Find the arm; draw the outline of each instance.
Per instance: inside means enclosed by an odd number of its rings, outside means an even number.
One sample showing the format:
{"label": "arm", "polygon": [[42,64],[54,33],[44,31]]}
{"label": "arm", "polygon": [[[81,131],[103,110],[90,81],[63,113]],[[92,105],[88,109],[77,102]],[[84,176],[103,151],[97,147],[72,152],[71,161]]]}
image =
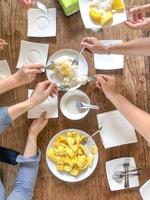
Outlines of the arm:
{"label": "arm", "polygon": [[46,115],[46,113],[43,113],[41,117],[33,122],[29,130],[29,132],[25,148],[23,156],[19,155],[17,158],[17,162],[18,162],[20,166],[17,176],[16,183],[13,189],[13,190],[7,199],[8,200],[31,200],[33,196],[38,170],[40,158],[40,152],[41,151],[37,150],[37,137],[39,133],[43,130],[46,125],[48,121],[48,119],[45,119]]}
{"label": "arm", "polygon": [[127,100],[127,99],[116,91],[115,79],[112,78],[112,77],[104,75],[98,75],[97,78],[97,86],[100,90],[101,87],[103,91],[104,92],[106,97],[111,101],[120,112],[132,125],[145,139],[146,140],[150,143],[150,115],[144,111],[140,109]]}
{"label": "arm", "polygon": [[57,95],[58,93],[58,89],[56,85],[52,83],[48,80],[46,81],[40,82],[36,87],[31,96],[28,100],[25,101],[9,107],[4,107],[4,108],[0,110],[0,133],[14,120],[16,119],[23,114],[37,105],[41,103],[48,98],[49,95]]}
{"label": "arm", "polygon": [[86,38],[81,42],[81,46],[86,48],[87,49],[91,52],[93,53],[104,54],[119,54],[133,56],[150,56],[150,37],[144,38],[142,38],[134,40],[128,42],[124,42],[120,44],[110,45],[104,45],[97,39],[92,37],[90,38]]}
{"label": "arm", "polygon": [[0,94],[1,94],[14,88],[16,88],[22,85],[32,82],[35,78],[37,74],[42,73],[41,69],[42,67],[42,65],[36,64],[32,65],[28,65],[24,66],[17,71],[16,73],[9,77],[4,79],[0,80]]}

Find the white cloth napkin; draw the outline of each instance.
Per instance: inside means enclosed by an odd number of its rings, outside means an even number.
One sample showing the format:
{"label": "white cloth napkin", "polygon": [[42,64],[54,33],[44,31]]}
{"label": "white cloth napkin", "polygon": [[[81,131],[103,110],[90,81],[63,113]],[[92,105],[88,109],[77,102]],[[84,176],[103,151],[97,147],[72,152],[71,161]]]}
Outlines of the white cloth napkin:
{"label": "white cloth napkin", "polygon": [[137,139],[136,134],[134,129],[131,125],[124,117],[119,111],[115,110],[115,111],[108,112],[100,114],[97,115],[98,124],[99,128],[102,126],[102,129],[100,135],[102,142],[105,148],[109,148],[126,144],[132,143],[136,143],[137,141]]}
{"label": "white cloth napkin", "polygon": [[[40,117],[42,112],[46,111],[47,112],[47,116],[45,117],[50,118],[58,118],[58,97],[56,96],[52,97],[48,97],[44,102],[32,109],[28,111],[28,115],[27,118],[31,119],[38,118]],[[29,89],[28,92],[28,97],[30,97],[33,91],[34,90]]]}
{"label": "white cloth napkin", "polygon": [[[95,67],[96,69],[105,70],[111,70],[120,69],[124,67],[124,56],[122,55],[109,54],[111,55],[104,54],[94,54],[94,59]],[[101,40],[100,42],[105,45],[116,44],[122,43],[122,40]]]}

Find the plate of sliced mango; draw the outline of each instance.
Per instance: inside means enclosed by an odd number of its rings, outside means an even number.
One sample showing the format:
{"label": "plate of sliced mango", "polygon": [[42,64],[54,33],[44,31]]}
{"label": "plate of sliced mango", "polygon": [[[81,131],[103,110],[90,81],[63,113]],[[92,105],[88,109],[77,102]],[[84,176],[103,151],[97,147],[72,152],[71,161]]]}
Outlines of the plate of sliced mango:
{"label": "plate of sliced mango", "polygon": [[80,55],[78,65],[74,64],[72,64],[73,60],[78,57],[79,52],[76,51],[72,49],[63,49],[61,50],[60,50],[51,55],[48,61],[48,63],[51,63],[53,61],[55,64],[54,68],[46,70],[47,77],[50,81],[51,80],[57,84],[58,86],[63,85],[69,86],[70,90],[76,89],[85,84],[86,83],[86,79],[85,78],[88,73],[88,65],[83,55]]}
{"label": "plate of sliced mango", "polygon": [[83,22],[85,26],[85,28],[90,29],[98,29],[102,28],[119,24],[127,20],[127,18],[124,1],[122,0],[79,0],[80,11]]}
{"label": "plate of sliced mango", "polygon": [[98,162],[98,149],[96,144],[94,140],[88,134],[83,131],[76,129],[65,129],[54,136],[50,141],[47,147],[46,154],[46,158],[47,164],[51,172],[59,179],[66,182],[78,182],[83,180],[90,176],[92,174],[96,167]]}

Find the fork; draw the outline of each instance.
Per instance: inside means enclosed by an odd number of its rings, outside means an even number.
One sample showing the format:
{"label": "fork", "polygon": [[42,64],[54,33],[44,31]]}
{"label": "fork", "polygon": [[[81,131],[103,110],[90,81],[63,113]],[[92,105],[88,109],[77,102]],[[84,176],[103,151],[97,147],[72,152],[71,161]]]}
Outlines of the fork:
{"label": "fork", "polygon": [[127,161],[123,163],[123,165],[125,172],[125,179],[124,186],[125,188],[129,188],[129,172],[128,174],[129,170],[129,162]]}
{"label": "fork", "polygon": [[72,67],[73,64],[78,65],[79,61],[79,57],[80,57],[84,50],[84,47],[82,47],[76,59],[75,57],[71,65]]}

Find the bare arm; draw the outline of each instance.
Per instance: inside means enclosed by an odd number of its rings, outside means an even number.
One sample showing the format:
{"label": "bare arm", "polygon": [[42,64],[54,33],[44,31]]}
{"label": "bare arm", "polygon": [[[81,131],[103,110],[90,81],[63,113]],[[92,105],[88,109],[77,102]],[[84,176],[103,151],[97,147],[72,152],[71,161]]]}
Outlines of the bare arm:
{"label": "bare arm", "polygon": [[150,143],[150,115],[144,111],[140,109],[127,100],[127,99],[116,91],[115,79],[109,76],[103,75],[98,75],[97,78],[97,82],[96,84],[99,89],[103,88],[102,89],[105,94],[105,95],[115,106],[133,126],[145,139],[146,140]]}
{"label": "bare arm", "polygon": [[91,37],[87,37],[86,39],[85,37],[81,43],[81,46],[86,48],[87,49],[91,52],[93,53],[104,54],[119,54],[135,56],[150,56],[150,37],[144,38],[142,38],[134,40],[128,42],[124,42],[120,44],[110,45],[105,45],[101,43],[98,39]]}

